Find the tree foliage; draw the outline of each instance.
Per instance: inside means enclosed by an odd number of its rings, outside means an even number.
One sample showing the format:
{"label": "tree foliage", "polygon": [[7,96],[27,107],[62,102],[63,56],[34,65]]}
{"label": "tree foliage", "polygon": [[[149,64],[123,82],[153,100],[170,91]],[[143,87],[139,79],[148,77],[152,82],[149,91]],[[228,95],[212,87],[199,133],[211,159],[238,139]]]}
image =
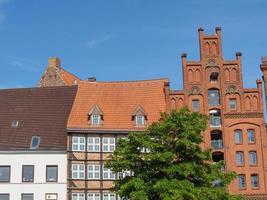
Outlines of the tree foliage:
{"label": "tree foliage", "polygon": [[[239,199],[239,197],[231,195],[227,192],[226,187],[236,176],[234,172],[227,173],[222,170],[224,166],[224,162],[212,163],[211,150],[204,150],[200,147],[203,142],[203,138],[202,134],[207,127],[207,117],[201,113],[191,112],[186,108],[184,108],[179,111],[173,111],[169,114],[163,113],[160,121],[153,123],[145,132],[140,132],[130,133],[127,139],[119,139],[116,149],[107,163],[107,166],[112,169],[114,173],[131,171],[131,175],[119,178],[115,182],[114,191],[124,198],[134,200],[230,200]],[[220,186],[214,184],[220,180]]]}

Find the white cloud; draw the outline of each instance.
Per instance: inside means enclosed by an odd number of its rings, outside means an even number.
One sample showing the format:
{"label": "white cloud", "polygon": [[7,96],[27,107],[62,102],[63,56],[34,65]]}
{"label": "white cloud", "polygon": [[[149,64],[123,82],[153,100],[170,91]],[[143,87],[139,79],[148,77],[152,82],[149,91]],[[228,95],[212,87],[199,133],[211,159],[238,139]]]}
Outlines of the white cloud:
{"label": "white cloud", "polygon": [[33,72],[39,70],[37,69],[38,65],[32,60],[27,58],[21,57],[11,56],[10,55],[9,60],[10,65],[11,65],[18,68],[19,69],[23,70],[24,71],[29,71]]}
{"label": "white cloud", "polygon": [[98,46],[112,39],[112,36],[108,35],[107,35],[103,37],[98,39],[94,39],[86,42],[86,46],[89,48],[93,48]]}

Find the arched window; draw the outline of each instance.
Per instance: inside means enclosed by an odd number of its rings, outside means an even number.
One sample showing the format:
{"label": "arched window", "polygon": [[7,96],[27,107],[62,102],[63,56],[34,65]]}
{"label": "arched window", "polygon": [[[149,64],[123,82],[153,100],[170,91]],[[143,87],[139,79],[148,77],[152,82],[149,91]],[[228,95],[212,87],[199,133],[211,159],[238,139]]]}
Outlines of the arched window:
{"label": "arched window", "polygon": [[243,166],[244,164],[244,152],[240,151],[236,152],[236,165],[239,166]]}
{"label": "arched window", "polygon": [[234,138],[235,144],[242,144],[243,142],[243,135],[241,130],[235,130],[234,133]]}

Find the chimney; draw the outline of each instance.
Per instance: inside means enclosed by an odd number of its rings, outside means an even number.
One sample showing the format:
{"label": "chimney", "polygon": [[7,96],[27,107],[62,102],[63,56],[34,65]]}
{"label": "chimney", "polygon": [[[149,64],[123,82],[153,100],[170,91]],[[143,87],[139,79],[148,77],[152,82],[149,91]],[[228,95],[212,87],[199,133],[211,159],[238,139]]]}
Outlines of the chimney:
{"label": "chimney", "polygon": [[61,68],[61,62],[59,58],[57,57],[50,57],[48,60],[48,68],[51,67]]}

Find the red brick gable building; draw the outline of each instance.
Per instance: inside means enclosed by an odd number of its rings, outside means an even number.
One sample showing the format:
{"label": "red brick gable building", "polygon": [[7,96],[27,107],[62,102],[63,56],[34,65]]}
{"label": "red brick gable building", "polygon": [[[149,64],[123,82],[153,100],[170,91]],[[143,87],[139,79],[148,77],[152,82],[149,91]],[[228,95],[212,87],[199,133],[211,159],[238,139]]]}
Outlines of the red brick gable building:
{"label": "red brick gable building", "polygon": [[[69,179],[69,199],[79,198],[100,197],[105,200],[119,197],[109,191],[112,186],[112,180],[117,177],[104,166],[105,161],[110,153],[114,150],[117,138],[126,137],[130,131],[143,130],[154,121],[158,120],[161,112],[179,109],[186,105],[192,110],[202,112],[210,116],[210,127],[205,131],[203,147],[212,149],[212,156],[215,163],[223,159],[226,163],[225,171],[237,171],[238,177],[228,188],[231,193],[239,193],[258,198],[267,199],[267,177],[266,132],[263,112],[262,85],[261,79],[256,81],[257,88],[243,88],[241,53],[236,53],[236,60],[224,60],[222,54],[221,28],[217,28],[214,35],[205,35],[204,30],[199,28],[200,56],[200,61],[187,61],[186,54],[182,55],[183,78],[184,86],[182,90],[170,90],[168,79],[121,82],[99,82],[95,80],[84,81],[80,79],[61,68],[59,59],[55,58],[50,59],[47,69],[39,82],[40,87],[65,85],[78,85],[78,90],[68,122],[68,145],[69,169],[68,173]],[[264,75],[264,80],[267,81],[267,61],[263,60],[261,67]],[[75,172],[81,172],[81,177],[77,176]]]}

